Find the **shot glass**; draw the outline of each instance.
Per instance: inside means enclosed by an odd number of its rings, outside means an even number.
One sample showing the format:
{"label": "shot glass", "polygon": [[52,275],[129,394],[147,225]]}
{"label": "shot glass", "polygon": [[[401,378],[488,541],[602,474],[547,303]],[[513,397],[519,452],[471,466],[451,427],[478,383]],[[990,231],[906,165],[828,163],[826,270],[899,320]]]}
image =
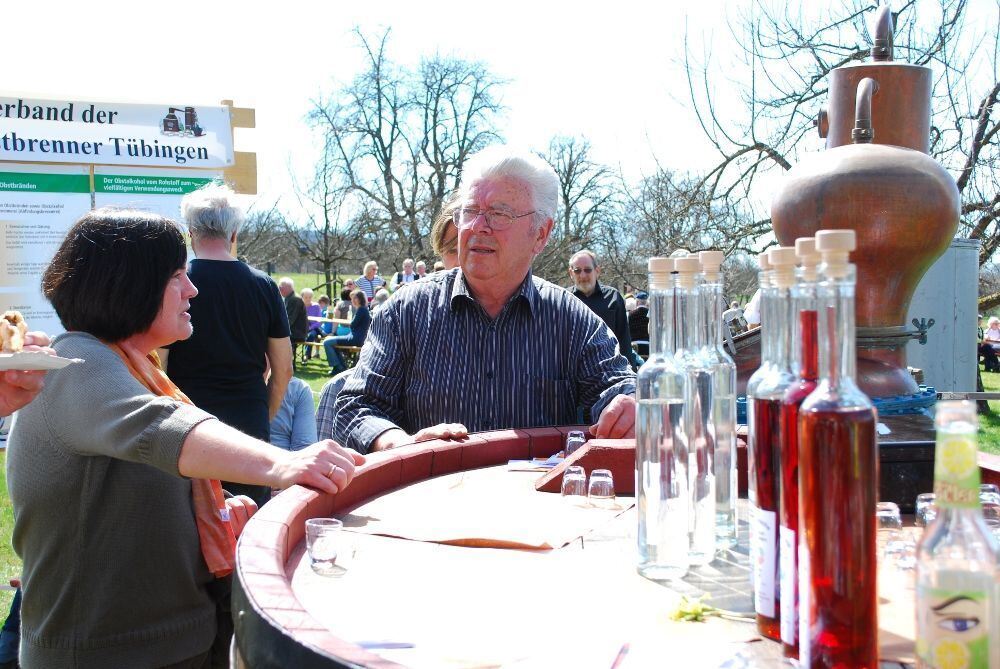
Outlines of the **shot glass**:
{"label": "shot glass", "polygon": [[937,511],[935,503],[935,493],[921,493],[916,497],[915,512],[915,525],[919,527],[926,527],[936,516]]}
{"label": "shot glass", "polygon": [[897,504],[890,502],[880,502],[876,504],[877,541],[881,557],[887,560],[894,561],[905,555],[907,551],[907,542],[902,530],[902,523],[900,511]]}
{"label": "shot glass", "polygon": [[305,521],[306,530],[307,550],[311,567],[315,573],[324,576],[340,576],[346,571],[343,566],[337,565],[338,553],[342,539],[341,534],[343,524],[340,520],[333,518],[312,518]]}
{"label": "shot glass", "polygon": [[570,431],[567,436],[565,446],[565,454],[567,457],[581,447],[586,441],[585,433],[581,431]]}
{"label": "shot glass", "polygon": [[983,504],[990,503],[1000,504],[1000,488],[995,484],[980,484],[980,499]]}
{"label": "shot glass", "polygon": [[613,479],[610,470],[604,469],[596,469],[591,472],[588,489],[588,499],[591,505],[600,508],[613,508],[615,505],[615,493]]}
{"label": "shot glass", "polygon": [[564,500],[576,505],[586,505],[587,501],[587,481],[585,470],[580,466],[569,466],[564,472],[561,488],[561,494]]}

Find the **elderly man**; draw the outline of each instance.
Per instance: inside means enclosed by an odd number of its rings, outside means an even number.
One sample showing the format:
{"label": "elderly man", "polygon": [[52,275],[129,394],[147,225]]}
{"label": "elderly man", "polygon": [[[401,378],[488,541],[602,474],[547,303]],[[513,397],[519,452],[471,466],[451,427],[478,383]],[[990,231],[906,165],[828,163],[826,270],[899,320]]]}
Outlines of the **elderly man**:
{"label": "elderly man", "polygon": [[572,293],[604,321],[614,334],[618,341],[620,353],[627,358],[634,367],[632,346],[627,313],[624,299],[619,291],[610,286],[604,286],[599,283],[600,269],[595,252],[585,249],[575,253],[569,260],[569,274],[575,287]]}
{"label": "elderly man", "polygon": [[419,279],[427,276],[426,263],[421,260],[416,263],[415,267],[416,277]]}
{"label": "elderly man", "polygon": [[453,214],[459,233],[459,268],[435,274],[396,294],[377,311],[355,372],[336,399],[335,437],[343,444],[364,453],[435,438],[461,438],[469,431],[568,424],[578,421],[578,407],[584,407],[600,418],[591,429],[599,437],[628,437],[634,434],[635,406],[635,378],[606,326],[590,310],[564,290],[531,274],[531,263],[548,242],[557,202],[558,178],[550,166],[532,154],[495,146],[470,158],[464,166],[460,205]]}
{"label": "elderly man", "polygon": [[390,291],[394,292],[400,287],[412,282],[419,278],[414,271],[414,259],[408,258],[403,261],[403,267],[402,271],[398,272],[393,276],[390,287]]}
{"label": "elderly man", "polygon": [[291,345],[294,359],[296,347],[305,341],[309,327],[306,308],[303,300],[295,294],[294,281],[289,277],[283,277],[279,280],[278,289],[284,301],[290,333]]}

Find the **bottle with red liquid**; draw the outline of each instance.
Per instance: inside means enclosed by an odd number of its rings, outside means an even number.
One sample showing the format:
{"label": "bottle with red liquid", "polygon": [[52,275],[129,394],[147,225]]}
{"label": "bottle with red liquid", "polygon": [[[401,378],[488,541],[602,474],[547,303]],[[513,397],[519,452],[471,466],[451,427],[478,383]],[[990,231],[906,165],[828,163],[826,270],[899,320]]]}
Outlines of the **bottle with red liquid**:
{"label": "bottle with red liquid", "polygon": [[799,406],[818,385],[817,319],[816,298],[817,269],[820,257],[816,252],[814,238],[801,238],[796,240],[795,249],[800,265],[796,273],[797,281],[792,290],[793,315],[792,368],[798,378],[785,392],[781,408],[780,454],[782,468],[779,519],[779,599],[782,603],[780,621],[780,629],[784,657],[798,658],[798,605],[796,557],[799,504],[798,467],[798,450],[799,446],[797,425]]}
{"label": "bottle with red liquid", "polygon": [[[760,269],[758,274],[757,309],[760,320],[760,365],[748,379],[746,387],[748,436],[748,486],[750,547],[755,546],[755,528],[753,522],[757,502],[755,477],[751,474],[755,470],[752,446],[755,438],[756,428],[752,408],[757,388],[772,369],[771,361],[770,344],[767,334],[772,326],[772,321],[770,317],[772,289],[770,283],[770,267],[766,252],[757,255]],[[751,568],[750,578],[753,585],[753,572]]]}
{"label": "bottle with red liquid", "polygon": [[816,233],[816,246],[823,259],[817,291],[820,375],[820,383],[799,408],[799,589],[800,607],[799,662],[802,667],[878,669],[878,654],[876,532],[874,508],[877,502],[877,470],[876,413],[870,400],[856,385],[855,318],[855,267],[847,260],[856,243],[854,230],[826,230]]}
{"label": "bottle with red liquid", "polygon": [[754,582],[754,600],[758,630],[763,636],[780,641],[780,594],[778,584],[778,521],[781,467],[780,456],[781,406],[786,390],[796,380],[790,368],[791,289],[795,281],[796,254],[793,247],[776,247],[768,251],[773,291],[771,318],[762,334],[770,341],[771,370],[756,387],[752,403],[753,429],[749,447],[753,456],[753,467],[750,474],[755,480],[756,504],[753,508],[751,558]]}

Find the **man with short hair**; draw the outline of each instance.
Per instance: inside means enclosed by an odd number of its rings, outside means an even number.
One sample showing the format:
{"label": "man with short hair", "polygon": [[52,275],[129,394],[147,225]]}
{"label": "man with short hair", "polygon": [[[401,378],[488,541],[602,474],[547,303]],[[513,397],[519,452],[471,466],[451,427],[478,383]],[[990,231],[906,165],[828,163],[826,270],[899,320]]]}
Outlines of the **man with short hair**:
{"label": "man with short hair", "polygon": [[430,276],[401,291],[375,312],[367,341],[354,372],[336,398],[335,437],[346,446],[365,453],[437,438],[462,438],[470,431],[572,424],[578,422],[578,406],[599,417],[591,432],[601,438],[632,437],[635,419],[635,377],[603,322],[567,291],[531,274],[531,263],[548,241],[557,204],[558,178],[550,166],[533,154],[495,146],[467,159],[460,187],[461,203],[453,215],[459,234],[459,267]]}
{"label": "man with short hair", "polygon": [[422,278],[427,276],[426,266],[425,262],[421,260],[416,263],[415,268],[416,275],[418,279]]}
{"label": "man with short hair", "polygon": [[399,287],[415,281],[419,278],[414,271],[414,259],[408,258],[403,261],[403,267],[402,271],[396,273],[393,277],[390,287],[391,292],[395,292]]}
{"label": "man with short hair", "polygon": [[628,359],[631,365],[635,368],[634,355],[632,348],[625,302],[621,294],[614,287],[601,285],[598,280],[600,273],[600,267],[595,253],[587,248],[575,253],[570,259],[568,272],[575,286],[573,294],[585,304],[604,321],[614,334],[618,341],[620,353]]}
{"label": "man with short hair", "polygon": [[374,299],[375,294],[379,288],[386,285],[385,279],[378,275],[378,264],[374,261],[368,261],[364,266],[362,275],[355,280],[356,287],[364,292],[369,303]]}
{"label": "man with short hair", "polygon": [[278,287],[284,301],[290,332],[290,337],[294,363],[297,346],[305,341],[308,331],[307,311],[303,300],[295,294],[294,281],[288,276],[280,278]]}

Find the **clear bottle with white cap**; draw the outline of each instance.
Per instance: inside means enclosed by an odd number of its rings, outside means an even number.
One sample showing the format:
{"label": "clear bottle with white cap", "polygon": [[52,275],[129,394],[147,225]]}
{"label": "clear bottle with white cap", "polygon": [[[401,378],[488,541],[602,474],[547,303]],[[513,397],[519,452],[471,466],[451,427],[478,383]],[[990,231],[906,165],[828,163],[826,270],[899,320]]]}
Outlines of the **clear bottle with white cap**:
{"label": "clear bottle with white cap", "polygon": [[753,429],[749,432],[748,449],[750,464],[749,476],[755,481],[756,503],[753,507],[751,561],[754,571],[754,597],[758,631],[769,638],[780,641],[780,607],[778,521],[781,467],[780,458],[780,409],[785,392],[795,379],[790,364],[791,289],[795,282],[796,255],[793,247],[775,247],[768,250],[773,294],[772,308],[764,335],[768,340],[771,353],[771,369],[756,387],[752,403],[748,403],[748,410],[753,417]]}
{"label": "clear bottle with white cap", "polygon": [[690,522],[691,536],[690,559],[692,565],[702,565],[710,563],[715,553],[715,476],[712,458],[715,448],[715,433],[712,419],[713,403],[713,382],[711,361],[704,356],[703,330],[700,325],[701,309],[701,297],[696,283],[701,267],[697,256],[675,258],[676,348],[675,357],[687,376],[685,405],[683,414],[689,452],[689,486],[692,502]]}
{"label": "clear bottle with white cap", "polygon": [[878,501],[878,452],[876,438],[876,413],[870,400],[856,384],[855,311],[855,268],[849,261],[849,253],[855,249],[856,238],[854,230],[821,230],[815,236],[817,250],[823,255],[817,292],[818,314],[819,384],[798,409],[800,506],[799,551],[799,665],[806,667],[879,667],[877,571],[875,507]]}
{"label": "clear bottle with white cap", "polygon": [[688,570],[690,495],[688,485],[688,447],[683,418],[686,389],[686,376],[673,356],[674,320],[673,258],[652,258],[648,260],[650,303],[650,355],[637,374],[636,461],[636,480],[638,571],[642,575],[657,582],[682,578]]}
{"label": "clear bottle with white cap", "polygon": [[737,535],[736,503],[737,497],[736,444],[736,397],[737,371],[735,363],[723,347],[725,324],[721,316],[726,309],[723,280],[721,269],[724,256],[722,251],[710,250],[698,253],[701,269],[701,319],[704,345],[702,356],[710,363],[713,383],[712,396],[712,422],[714,429],[714,451],[712,455],[716,495],[715,532],[717,550],[728,550],[736,545]]}

